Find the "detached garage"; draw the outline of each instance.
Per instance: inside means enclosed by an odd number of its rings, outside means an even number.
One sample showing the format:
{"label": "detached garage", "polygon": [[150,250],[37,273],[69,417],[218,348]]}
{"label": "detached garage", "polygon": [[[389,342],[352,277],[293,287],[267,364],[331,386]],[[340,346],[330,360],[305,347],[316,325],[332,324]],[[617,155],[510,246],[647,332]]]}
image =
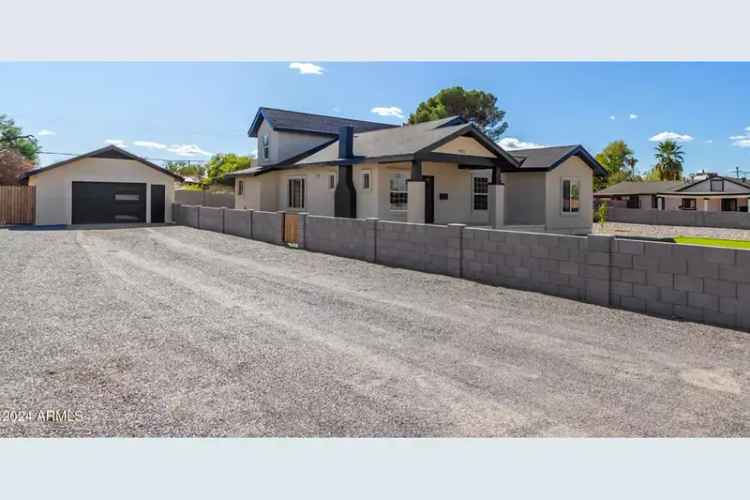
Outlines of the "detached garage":
{"label": "detached garage", "polygon": [[160,223],[172,221],[171,209],[174,198],[174,183],[182,178],[155,164],[115,146],[110,146],[29,172],[25,176],[25,182],[36,187],[36,212],[35,221],[36,225],[139,223]]}

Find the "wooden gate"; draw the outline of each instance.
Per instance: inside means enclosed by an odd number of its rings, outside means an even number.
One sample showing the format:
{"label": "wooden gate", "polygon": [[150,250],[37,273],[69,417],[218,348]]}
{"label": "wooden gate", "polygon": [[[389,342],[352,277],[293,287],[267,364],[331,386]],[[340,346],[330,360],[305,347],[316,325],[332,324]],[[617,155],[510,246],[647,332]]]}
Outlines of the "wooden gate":
{"label": "wooden gate", "polygon": [[290,244],[299,244],[299,215],[295,214],[285,213],[284,216],[284,242]]}
{"label": "wooden gate", "polygon": [[8,186],[0,186],[0,225],[19,224],[34,224],[35,212],[35,186],[19,186],[12,185]]}

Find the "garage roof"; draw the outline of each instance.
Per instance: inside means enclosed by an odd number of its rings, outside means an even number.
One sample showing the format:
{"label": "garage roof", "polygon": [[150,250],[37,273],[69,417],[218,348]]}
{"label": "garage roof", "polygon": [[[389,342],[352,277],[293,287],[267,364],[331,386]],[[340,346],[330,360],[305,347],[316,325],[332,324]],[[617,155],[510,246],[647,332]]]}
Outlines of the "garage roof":
{"label": "garage roof", "polygon": [[146,159],[131,153],[114,145],[110,145],[105,147],[74,157],[54,163],[45,167],[34,169],[23,174],[19,180],[24,180],[30,177],[68,164],[81,159],[88,158],[104,158],[134,160],[141,163],[162,173],[170,176],[181,182],[184,181],[182,177]]}

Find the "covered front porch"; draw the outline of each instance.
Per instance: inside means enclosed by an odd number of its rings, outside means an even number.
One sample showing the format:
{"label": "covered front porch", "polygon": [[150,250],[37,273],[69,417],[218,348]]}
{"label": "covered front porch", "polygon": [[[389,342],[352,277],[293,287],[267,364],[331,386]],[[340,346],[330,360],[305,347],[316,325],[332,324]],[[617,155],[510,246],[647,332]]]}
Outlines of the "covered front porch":
{"label": "covered front porch", "polygon": [[693,211],[716,212],[748,212],[748,206],[750,206],[750,193],[735,194],[719,193],[679,193],[675,194],[661,194],[657,196],[657,208],[660,210],[676,210]]}

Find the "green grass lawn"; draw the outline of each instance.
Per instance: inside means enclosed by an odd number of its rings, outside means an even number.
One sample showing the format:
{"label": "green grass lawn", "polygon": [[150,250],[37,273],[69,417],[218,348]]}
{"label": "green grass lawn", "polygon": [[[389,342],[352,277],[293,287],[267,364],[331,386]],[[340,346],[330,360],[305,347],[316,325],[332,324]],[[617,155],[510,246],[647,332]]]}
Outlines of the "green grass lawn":
{"label": "green grass lawn", "polygon": [[746,249],[750,250],[750,241],[717,239],[694,237],[686,237],[680,236],[674,238],[674,242],[681,244],[701,245],[706,246],[740,249]]}

